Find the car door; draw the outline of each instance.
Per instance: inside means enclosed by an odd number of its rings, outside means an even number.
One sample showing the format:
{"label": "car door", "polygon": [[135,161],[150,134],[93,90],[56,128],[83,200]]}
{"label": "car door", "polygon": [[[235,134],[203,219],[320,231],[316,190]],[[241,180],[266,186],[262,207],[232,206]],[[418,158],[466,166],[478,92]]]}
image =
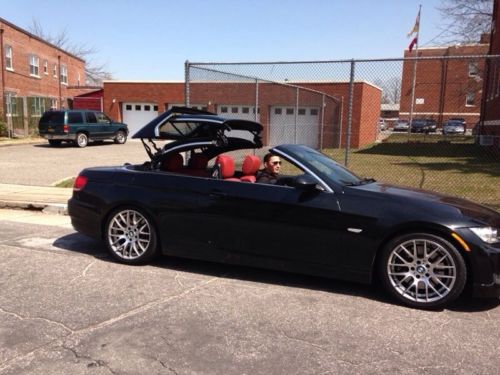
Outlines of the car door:
{"label": "car door", "polygon": [[94,112],[87,111],[85,114],[86,123],[90,138],[94,140],[98,140],[103,139],[103,131],[100,123],[98,123],[97,118]]}
{"label": "car door", "polygon": [[111,138],[115,135],[114,134],[117,129],[115,129],[116,125],[113,124],[113,123],[104,113],[100,112],[96,112],[95,115],[100,128],[102,133],[102,137],[105,138]]}
{"label": "car door", "polygon": [[206,206],[200,208],[204,213],[211,233],[210,240],[230,256],[244,257],[250,263],[272,262],[276,264],[280,262],[289,262],[306,268],[312,265],[326,268],[341,267],[343,263],[340,243],[342,224],[337,200],[334,194],[315,189],[306,191],[294,187],[263,184],[212,180],[207,185],[209,198],[206,202]]}

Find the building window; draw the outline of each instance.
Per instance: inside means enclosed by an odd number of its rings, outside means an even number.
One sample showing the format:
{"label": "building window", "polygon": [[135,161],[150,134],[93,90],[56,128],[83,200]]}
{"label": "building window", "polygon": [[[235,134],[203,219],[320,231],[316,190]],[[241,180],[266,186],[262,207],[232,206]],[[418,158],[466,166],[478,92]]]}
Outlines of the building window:
{"label": "building window", "polygon": [[39,116],[40,115],[46,110],[45,106],[45,102],[44,98],[40,97],[31,97],[31,115]]}
{"label": "building window", "polygon": [[135,105],[135,109],[136,111],[140,111],[141,109],[141,105]]}
{"label": "building window", "polygon": [[157,113],[158,109],[158,105],[154,105],[153,109],[154,107],[154,111],[156,111]]}
{"label": "building window", "polygon": [[145,105],[144,107],[144,111],[150,111],[151,108],[150,105]]}
{"label": "building window", "polygon": [[227,113],[228,111],[228,107],[224,106],[223,107],[222,105],[220,109],[221,113]]}
{"label": "building window", "polygon": [[245,114],[249,114],[249,107],[243,107],[242,109],[242,113]]}
{"label": "building window", "polygon": [[13,70],[12,50],[12,47],[7,45],[5,48],[5,65],[7,70]]}
{"label": "building window", "polygon": [[286,110],[286,114],[289,115],[293,115],[294,113],[294,109],[292,108],[287,108]]}
{"label": "building window", "polygon": [[6,115],[10,116],[18,114],[17,113],[17,102],[16,98],[15,93],[9,93],[9,92],[5,94],[6,104]]}
{"label": "building window", "polygon": [[65,65],[61,65],[61,72],[60,77],[61,83],[68,85],[68,74],[67,67]]}
{"label": "building window", "polygon": [[466,98],[466,105],[467,107],[474,106],[475,104],[475,93],[467,93]]}
{"label": "building window", "polygon": [[315,108],[314,108],[310,110],[310,114],[314,116],[317,116],[318,114],[318,110]]}
{"label": "building window", "polygon": [[48,61],[46,60],[45,59],[44,64],[43,70],[45,75],[48,75]]}
{"label": "building window", "polygon": [[51,98],[51,109],[57,109],[57,99],[53,98]]}
{"label": "building window", "polygon": [[132,105],[128,104],[124,107],[126,107],[126,110],[131,111],[132,109]]}
{"label": "building window", "polygon": [[239,108],[237,107],[232,107],[231,110],[232,113],[238,113]]}
{"label": "building window", "polygon": [[30,75],[32,76],[39,77],[39,60],[38,56],[34,55],[30,55],[29,61],[30,67]]}
{"label": "building window", "polygon": [[471,77],[475,77],[479,75],[479,67],[477,62],[469,62],[468,69],[470,78]]}
{"label": "building window", "polygon": [[57,79],[57,66],[55,63],[53,66],[53,77],[56,77]]}
{"label": "building window", "polygon": [[282,108],[275,108],[274,113],[277,115],[281,115],[282,113]]}
{"label": "building window", "polygon": [[81,76],[80,78],[80,73],[78,73],[77,80],[77,86],[80,86]]}
{"label": "building window", "polygon": [[299,108],[298,111],[298,115],[305,115],[306,113],[306,109],[304,108]]}

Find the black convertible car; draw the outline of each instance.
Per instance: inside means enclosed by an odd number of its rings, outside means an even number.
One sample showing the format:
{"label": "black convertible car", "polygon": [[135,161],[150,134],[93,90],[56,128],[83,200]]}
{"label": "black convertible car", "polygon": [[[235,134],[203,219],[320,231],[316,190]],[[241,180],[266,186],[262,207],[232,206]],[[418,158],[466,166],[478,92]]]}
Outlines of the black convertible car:
{"label": "black convertible car", "polygon": [[176,106],[152,121],[133,136],[142,140],[150,160],[141,165],[89,168],[82,171],[75,182],[73,195],[69,202],[69,212],[74,228],[78,231],[104,241],[114,259],[127,264],[144,264],[159,252],[167,255],[254,266],[369,283],[377,276],[390,293],[402,303],[419,308],[443,307],[459,296],[468,284],[476,296],[499,296],[500,286],[500,213],[465,200],[421,190],[393,186],[358,177],[325,155],[303,145],[282,145],[271,148],[270,152],[282,158],[284,175],[274,185],[255,183],[255,176],[262,163],[254,151],[262,147],[261,135],[262,127],[258,122],[225,119],[210,113]]}

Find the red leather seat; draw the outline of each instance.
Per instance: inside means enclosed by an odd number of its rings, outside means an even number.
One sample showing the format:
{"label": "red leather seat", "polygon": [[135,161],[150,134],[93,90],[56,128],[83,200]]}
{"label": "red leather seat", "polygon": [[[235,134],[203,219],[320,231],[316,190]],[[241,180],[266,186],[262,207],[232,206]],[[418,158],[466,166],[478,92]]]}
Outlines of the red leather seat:
{"label": "red leather seat", "polygon": [[220,178],[230,181],[240,181],[240,179],[238,178],[233,177],[235,171],[234,160],[231,156],[222,154],[217,157],[216,161],[216,165],[219,169],[220,173]]}
{"label": "red leather seat", "polygon": [[244,160],[242,167],[242,174],[241,181],[254,183],[256,180],[256,174],[259,169],[261,165],[261,161],[260,158],[254,155],[247,155]]}
{"label": "red leather seat", "polygon": [[189,166],[184,173],[194,176],[204,177],[208,177],[207,167],[208,165],[208,159],[205,155],[201,154],[193,154],[190,159],[189,164]]}
{"label": "red leather seat", "polygon": [[162,161],[161,165],[161,169],[165,171],[174,172],[181,172],[183,168],[183,156],[178,153],[173,153],[175,154],[170,154]]}

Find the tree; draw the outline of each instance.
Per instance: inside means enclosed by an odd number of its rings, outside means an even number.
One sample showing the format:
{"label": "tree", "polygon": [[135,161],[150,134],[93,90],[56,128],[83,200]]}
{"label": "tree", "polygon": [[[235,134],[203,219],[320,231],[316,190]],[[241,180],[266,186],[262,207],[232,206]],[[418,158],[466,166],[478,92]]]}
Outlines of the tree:
{"label": "tree", "polygon": [[401,78],[397,77],[392,77],[385,80],[380,79],[376,79],[373,83],[382,89],[382,95],[381,102],[384,104],[396,104],[400,102],[401,88]]}
{"label": "tree", "polygon": [[97,64],[92,57],[99,51],[94,47],[83,44],[77,44],[71,43],[68,37],[67,29],[65,28],[58,33],[54,35],[46,33],[40,23],[35,19],[33,19],[29,31],[33,34],[56,46],[84,60],[85,60],[85,66],[86,84],[89,85],[101,86],[103,80],[110,79],[112,78],[112,74],[106,69],[106,64]]}
{"label": "tree", "polygon": [[441,0],[441,6],[437,8],[440,12],[445,22],[440,39],[443,43],[478,43],[482,34],[491,32],[493,9],[493,0]]}

